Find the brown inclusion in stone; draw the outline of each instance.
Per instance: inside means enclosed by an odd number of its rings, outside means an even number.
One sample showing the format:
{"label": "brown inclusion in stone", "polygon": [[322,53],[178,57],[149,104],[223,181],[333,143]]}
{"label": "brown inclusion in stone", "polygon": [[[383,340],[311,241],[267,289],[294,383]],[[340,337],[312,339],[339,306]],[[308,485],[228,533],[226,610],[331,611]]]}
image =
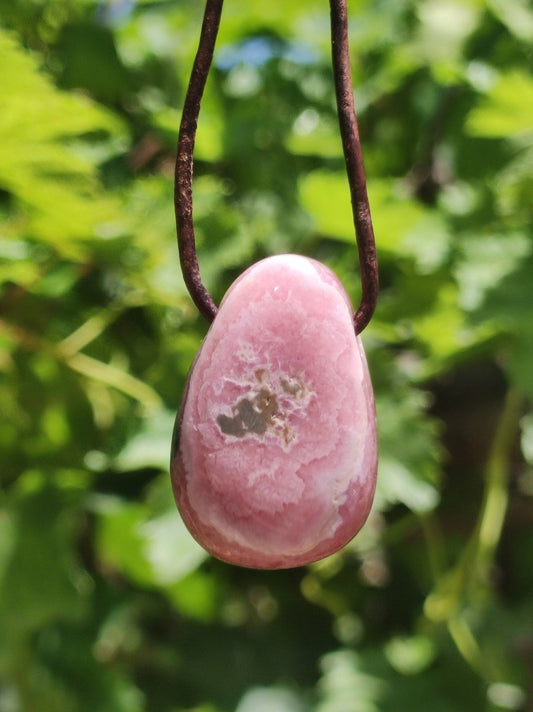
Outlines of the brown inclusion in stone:
{"label": "brown inclusion in stone", "polygon": [[274,425],[273,419],[278,411],[277,397],[266,388],[262,388],[251,401],[243,397],[232,409],[233,417],[221,413],[216,419],[221,431],[225,434],[240,438],[249,433],[264,435],[267,429]]}

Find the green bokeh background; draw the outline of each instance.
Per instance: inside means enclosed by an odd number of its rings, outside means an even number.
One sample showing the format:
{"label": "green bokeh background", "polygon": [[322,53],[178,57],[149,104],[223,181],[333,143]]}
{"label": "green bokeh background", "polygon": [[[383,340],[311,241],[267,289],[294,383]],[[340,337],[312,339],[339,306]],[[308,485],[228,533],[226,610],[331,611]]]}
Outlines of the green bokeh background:
{"label": "green bokeh background", "polygon": [[[529,0],[353,0],[349,3],[353,77],[380,262],[381,293],[378,309],[363,337],[376,392],[380,437],[379,485],[372,515],[361,534],[340,553],[307,568],[265,573],[229,566],[208,557],[187,534],[174,507],[167,470],[171,432],[187,373],[206,328],[187,295],[178,267],[173,210],[173,165],[180,112],[201,22],[200,0],[11,0],[0,5],[0,712],[467,712],[533,709],[533,418],[528,409],[533,391],[533,8]],[[203,278],[217,301],[242,269],[269,253],[298,252],[322,260],[335,270],[357,304],[359,284],[346,178],[337,128],[329,50],[329,21],[327,0],[226,1],[216,56],[201,113],[196,152],[194,195],[199,257]]]}

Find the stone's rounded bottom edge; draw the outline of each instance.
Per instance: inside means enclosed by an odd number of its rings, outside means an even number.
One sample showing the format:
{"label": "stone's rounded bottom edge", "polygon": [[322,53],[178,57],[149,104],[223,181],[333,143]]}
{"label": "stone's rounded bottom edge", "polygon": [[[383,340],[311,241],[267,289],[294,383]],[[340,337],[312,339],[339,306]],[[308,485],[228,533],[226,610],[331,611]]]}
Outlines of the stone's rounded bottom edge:
{"label": "stone's rounded bottom edge", "polygon": [[258,548],[252,549],[225,541],[213,543],[213,539],[220,539],[220,533],[202,523],[190,508],[186,491],[184,470],[179,451],[179,429],[182,413],[179,412],[176,419],[170,470],[172,488],[178,511],[187,529],[196,542],[213,557],[226,564],[254,570],[273,571],[304,567],[322,560],[339,552],[360,533],[371,513],[377,482],[378,455],[377,440],[373,439],[374,446],[365,478],[369,487],[357,505],[358,517],[350,517],[353,526],[347,526],[342,537],[336,540],[323,541],[312,549],[298,554],[266,554]]}
{"label": "stone's rounded bottom edge", "polygon": [[250,562],[244,557],[242,558],[230,556],[226,557],[220,553],[216,553],[207,548],[200,542],[198,542],[210,555],[226,564],[254,570],[269,571],[278,571],[304,567],[325,559],[337,553],[345,547],[359,532],[356,532],[351,538],[339,546],[335,546],[331,551],[319,555],[306,557],[302,556],[301,560],[280,561],[274,560],[260,564]]}
{"label": "stone's rounded bottom edge", "polygon": [[377,460],[369,475],[369,480],[372,484],[371,489],[364,499],[365,505],[359,511],[360,517],[354,522],[354,526],[340,539],[321,542],[312,549],[298,554],[266,554],[259,549],[247,549],[241,545],[233,545],[227,541],[213,544],[213,537],[219,537],[218,533],[209,527],[205,528],[189,510],[186,496],[181,488],[180,474],[172,467],[171,472],[173,490],[177,508],[188,531],[198,544],[213,557],[227,564],[255,570],[284,570],[306,566],[322,560],[340,551],[359,534],[369,518],[372,508],[376,484],[376,478]]}
{"label": "stone's rounded bottom edge", "polygon": [[257,554],[241,552],[225,552],[216,547],[211,547],[191,530],[185,517],[184,521],[192,536],[210,555],[224,563],[245,568],[259,570],[283,570],[303,567],[320,561],[339,552],[358,535],[366,522],[370,513],[370,509],[365,518],[355,532],[345,539],[315,553],[311,552],[284,557],[283,555],[265,557],[264,562],[259,562],[261,556],[259,552]]}

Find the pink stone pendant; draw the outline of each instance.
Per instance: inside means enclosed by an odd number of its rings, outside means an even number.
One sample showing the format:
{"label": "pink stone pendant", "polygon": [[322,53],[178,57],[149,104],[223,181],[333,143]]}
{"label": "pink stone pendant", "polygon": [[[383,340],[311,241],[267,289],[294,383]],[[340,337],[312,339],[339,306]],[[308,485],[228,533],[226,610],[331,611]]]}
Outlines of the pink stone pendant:
{"label": "pink stone pendant", "polygon": [[341,283],[329,269],[315,260],[295,255],[281,255],[262,260],[245,271],[228,290],[191,370],[174,437],[171,465],[172,482],[177,504],[185,523],[196,540],[213,555],[229,563],[256,568],[278,569],[309,564],[338,550],[358,532],[369,514],[375,489],[377,462],[376,422],[372,389],[362,344],[353,327],[351,303]]}

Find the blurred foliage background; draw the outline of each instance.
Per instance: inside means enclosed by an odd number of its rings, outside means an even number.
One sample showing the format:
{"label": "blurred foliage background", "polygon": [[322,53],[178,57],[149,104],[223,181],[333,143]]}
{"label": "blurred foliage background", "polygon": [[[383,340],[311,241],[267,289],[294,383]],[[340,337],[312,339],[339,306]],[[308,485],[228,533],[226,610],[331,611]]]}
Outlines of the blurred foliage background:
{"label": "blurred foliage background", "polygon": [[[379,485],[374,510],[364,530],[343,552],[308,568],[268,573],[235,568],[208,558],[185,531],[173,503],[168,474],[170,436],[189,366],[206,330],[187,294],[178,268],[173,211],[173,163],[181,107],[199,32],[203,3],[197,0],[12,0],[0,3],[0,209],[1,215],[0,268],[0,712],[471,712],[533,709],[533,417],[527,410],[533,390],[533,77],[533,8],[529,0],[350,0],[354,84],[380,260],[381,292],[378,310],[364,338],[376,392],[380,434]],[[336,120],[329,50],[328,3],[324,0],[227,0],[217,52],[199,122],[194,193],[200,263],[204,279],[218,300],[243,268],[264,255],[292,251],[322,259],[337,272],[357,304],[359,283],[347,187]]]}

